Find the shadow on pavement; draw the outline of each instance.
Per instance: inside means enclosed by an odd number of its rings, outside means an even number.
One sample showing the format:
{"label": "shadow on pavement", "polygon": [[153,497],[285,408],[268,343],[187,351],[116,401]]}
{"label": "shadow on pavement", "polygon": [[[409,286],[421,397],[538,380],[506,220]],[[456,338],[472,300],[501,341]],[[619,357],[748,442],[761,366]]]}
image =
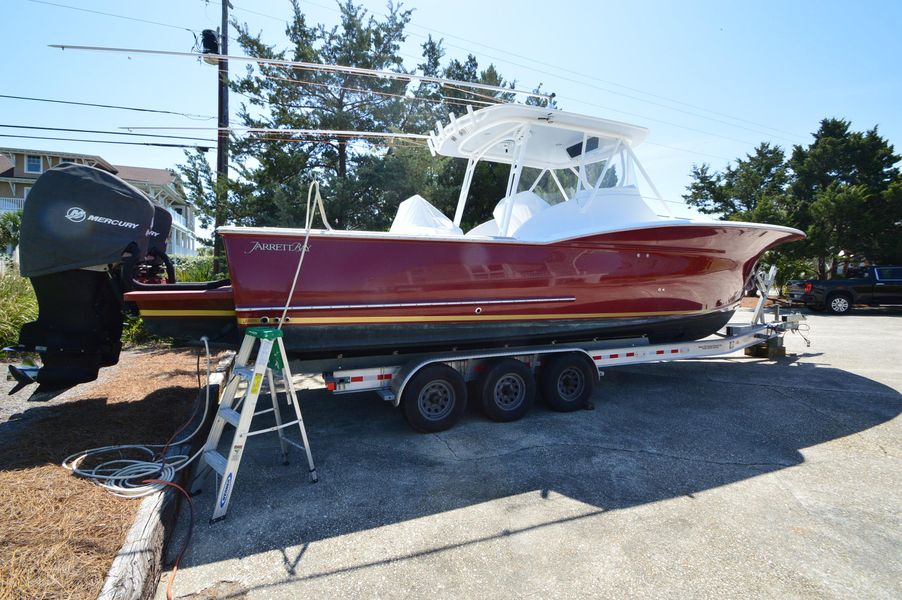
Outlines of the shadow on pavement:
{"label": "shadow on pavement", "polygon": [[0,470],[24,469],[47,464],[58,464],[69,455],[89,448],[115,444],[162,443],[171,435],[173,428],[190,414],[192,401],[197,395],[197,389],[173,386],[155,390],[139,400],[126,402],[110,402],[102,396],[76,400],[57,405],[36,405],[0,424]]}
{"label": "shadow on pavement", "polygon": [[[301,401],[321,481],[309,485],[302,455],[293,449],[291,466],[281,466],[275,437],[254,437],[245,455],[226,520],[209,525],[215,491],[211,477],[204,481],[203,492],[194,502],[197,518],[192,541],[181,566],[185,567],[275,550],[282,551],[286,578],[294,575],[308,543],[526,493],[548,497],[552,491],[596,508],[569,520],[699,492],[804,463],[800,450],[869,429],[902,413],[902,396],[890,387],[841,370],[788,361],[779,363],[686,361],[609,369],[595,395],[596,410],[566,414],[552,413],[538,403],[523,421],[506,424],[492,423],[471,411],[453,430],[437,435],[416,434],[406,426],[397,410],[370,395],[328,396],[315,391]],[[444,547],[440,539],[426,554],[486,541],[477,539]],[[375,562],[305,576],[309,579],[370,566]],[[534,524],[527,529],[546,527],[557,522]]]}

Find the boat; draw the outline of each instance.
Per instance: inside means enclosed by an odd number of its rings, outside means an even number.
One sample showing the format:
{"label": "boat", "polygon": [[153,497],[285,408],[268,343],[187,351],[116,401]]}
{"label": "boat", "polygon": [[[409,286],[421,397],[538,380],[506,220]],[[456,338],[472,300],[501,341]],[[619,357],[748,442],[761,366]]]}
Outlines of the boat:
{"label": "boat", "polygon": [[[636,173],[645,174],[632,149],[646,136],[645,128],[532,106],[505,104],[468,112],[432,134],[428,142],[433,153],[468,160],[454,219],[449,218],[418,195],[403,202],[389,232],[239,227],[220,227],[232,279],[231,287],[207,290],[135,290],[125,297],[136,304],[148,327],[164,335],[197,336],[215,331],[218,338],[243,327],[279,324],[283,311],[286,347],[300,356],[317,356],[460,346],[483,346],[645,335],[655,341],[700,339],[718,330],[729,320],[763,251],[804,235],[796,230],[780,226],[672,217],[669,205],[656,197],[640,195]],[[511,165],[507,194],[497,204],[492,219],[465,233],[460,229],[475,168],[480,160]],[[293,295],[289,297],[300,252],[308,248]]]}
{"label": "boat", "polygon": [[[141,282],[122,274],[125,306],[135,306],[149,331],[162,335],[236,346],[245,327],[282,326],[287,351],[302,359],[646,336],[652,342],[701,340],[727,324],[752,279],[756,263],[769,248],[805,237],[801,231],[777,225],[716,220],[708,216],[675,214],[672,204],[664,201],[633,151],[648,134],[644,127],[536,106],[501,104],[469,111],[430,133],[427,143],[432,154],[467,160],[455,214],[449,218],[418,194],[402,202],[389,232],[342,231],[329,228],[322,201],[318,202],[324,228],[313,228],[311,203],[304,228],[219,227],[228,261],[230,281],[195,284]],[[475,169],[481,161],[510,165],[506,192],[494,208],[492,218],[465,232],[461,229]],[[36,183],[29,202],[42,192]]]}

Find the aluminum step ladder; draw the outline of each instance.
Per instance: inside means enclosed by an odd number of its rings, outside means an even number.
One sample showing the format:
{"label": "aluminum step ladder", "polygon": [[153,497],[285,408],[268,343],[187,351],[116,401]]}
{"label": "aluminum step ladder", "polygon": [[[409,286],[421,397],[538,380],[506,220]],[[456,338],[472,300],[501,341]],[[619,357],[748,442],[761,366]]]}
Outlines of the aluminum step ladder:
{"label": "aluminum step ladder", "polygon": [[[250,437],[274,431],[278,433],[284,465],[288,463],[288,444],[305,451],[312,483],[318,480],[295,388],[293,384],[280,329],[261,327],[247,329],[219,405],[218,410],[202,454],[203,460],[220,478],[211,523],[224,519],[227,511],[245,446]],[[273,372],[278,372],[283,380],[288,402],[293,406],[296,419],[283,424],[278,401]],[[250,430],[254,416],[270,412],[274,414],[276,426],[256,430]],[[226,457],[217,450],[226,425],[233,426],[236,430]],[[273,408],[256,411],[256,406],[266,376]],[[302,443],[298,443],[286,437],[282,430],[295,425],[299,427]],[[260,342],[255,362],[249,362],[256,340]],[[242,382],[246,385],[243,396],[237,396]]]}

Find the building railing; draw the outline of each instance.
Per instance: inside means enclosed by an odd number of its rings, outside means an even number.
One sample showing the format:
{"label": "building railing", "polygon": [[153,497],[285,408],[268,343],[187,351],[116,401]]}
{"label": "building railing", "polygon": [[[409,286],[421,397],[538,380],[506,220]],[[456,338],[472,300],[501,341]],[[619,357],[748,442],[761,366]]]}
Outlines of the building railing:
{"label": "building railing", "polygon": [[0,212],[9,212],[23,210],[25,199],[21,198],[4,197],[0,197]]}
{"label": "building railing", "polygon": [[182,215],[178,213],[174,210],[170,208],[167,208],[168,212],[172,215],[173,222],[178,224],[187,229],[188,227],[187,223],[187,219]]}

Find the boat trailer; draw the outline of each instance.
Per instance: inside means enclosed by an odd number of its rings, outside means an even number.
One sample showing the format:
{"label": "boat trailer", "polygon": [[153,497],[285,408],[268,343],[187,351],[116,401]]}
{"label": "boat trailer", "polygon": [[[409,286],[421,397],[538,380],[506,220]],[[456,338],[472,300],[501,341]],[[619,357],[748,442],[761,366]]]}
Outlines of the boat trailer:
{"label": "boat trailer", "polygon": [[468,395],[474,398],[488,417],[497,421],[512,421],[524,416],[538,391],[552,409],[564,412],[588,408],[594,385],[607,367],[712,357],[745,349],[746,355],[771,359],[785,355],[782,339],[786,332],[797,332],[805,318],[801,313],[781,314],[778,304],[769,316],[764,308],[767,295],[775,280],[776,268],[772,266],[768,272],[758,271],[754,280],[760,297],[750,322],[729,324],[715,336],[696,341],[651,344],[647,338],[637,338],[509,347],[410,355],[395,355],[294,362],[292,372],[313,376],[322,375],[327,390],[335,394],[373,392],[402,410],[406,419],[415,430],[426,432],[442,431],[454,425],[464,413]]}

